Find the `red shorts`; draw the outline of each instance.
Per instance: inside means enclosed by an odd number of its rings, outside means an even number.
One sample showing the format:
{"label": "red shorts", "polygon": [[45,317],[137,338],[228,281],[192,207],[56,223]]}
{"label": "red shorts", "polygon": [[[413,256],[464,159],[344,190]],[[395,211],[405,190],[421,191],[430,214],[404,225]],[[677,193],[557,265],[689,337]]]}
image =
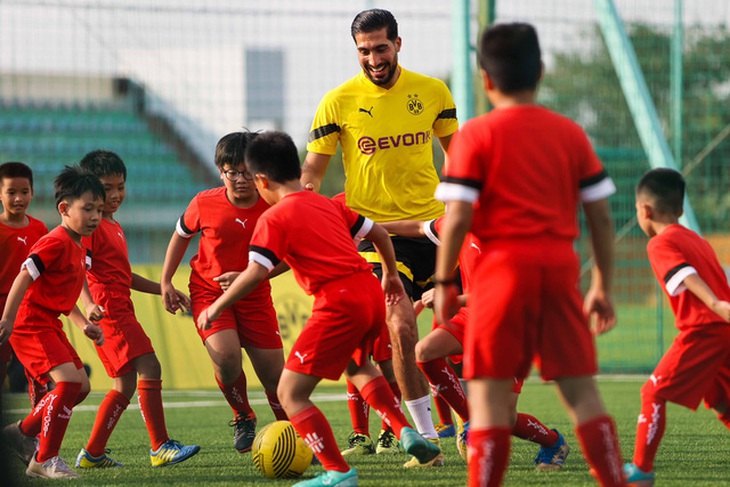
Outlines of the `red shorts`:
{"label": "red shorts", "polygon": [[372,356],[375,362],[383,362],[392,359],[393,355],[388,326],[383,324],[381,332],[374,340]]}
{"label": "red shorts", "polygon": [[17,315],[14,328],[10,338],[10,342],[18,359],[22,363],[29,375],[42,385],[49,382],[51,378],[46,374],[54,368],[63,364],[71,362],[79,369],[83,368],[83,363],[68,339],[62,328],[62,323],[55,312],[51,312],[35,307],[21,305]]}
{"label": "red shorts", "polygon": [[[538,366],[545,381],[565,377],[592,375],[597,371],[595,343],[582,309],[582,298],[578,289],[579,264],[571,242],[545,239],[546,241],[515,244],[502,242],[486,244],[476,266],[469,303],[470,315],[465,334],[463,375],[465,379],[484,378],[505,379],[526,377],[534,360]],[[539,255],[534,249],[540,249]]]}
{"label": "red shorts", "polygon": [[[218,319],[213,322],[211,328],[204,330],[196,329],[204,343],[210,336],[223,330],[230,329],[236,330],[238,334],[240,345],[264,349],[283,349],[276,313],[269,293],[265,298],[253,298],[249,296],[240,300],[222,312]],[[208,307],[220,296],[223,292],[214,292],[207,288],[191,285],[190,289],[194,324],[201,312]]]}
{"label": "red shorts", "polygon": [[[434,320],[432,330],[441,329],[449,333],[463,346],[464,342],[464,338],[465,328],[468,321],[468,315],[466,308],[462,308],[459,312],[449,320],[440,325]],[[448,357],[451,362],[455,364],[459,364],[463,361],[463,357],[462,353],[457,355],[452,355]]]}
{"label": "red shorts", "polygon": [[332,380],[339,378],[351,359],[359,365],[365,364],[369,359],[375,339],[381,334],[385,324],[385,301],[379,280],[371,272],[361,272],[326,284],[316,293],[311,317],[307,321],[300,335],[293,346],[285,367],[292,371]]}
{"label": "red shorts", "polygon": [[132,359],[155,352],[149,338],[136,318],[133,304],[128,293],[109,290],[100,293],[95,293],[95,303],[106,310],[106,316],[99,323],[103,330],[105,339],[104,344],[96,349],[100,359],[109,377],[113,378],[120,377],[134,370]]}
{"label": "red shorts", "polygon": [[695,410],[704,397],[707,407],[730,404],[730,324],[712,324],[681,330],[656,367],[650,379],[642,388],[642,395],[652,395]]}

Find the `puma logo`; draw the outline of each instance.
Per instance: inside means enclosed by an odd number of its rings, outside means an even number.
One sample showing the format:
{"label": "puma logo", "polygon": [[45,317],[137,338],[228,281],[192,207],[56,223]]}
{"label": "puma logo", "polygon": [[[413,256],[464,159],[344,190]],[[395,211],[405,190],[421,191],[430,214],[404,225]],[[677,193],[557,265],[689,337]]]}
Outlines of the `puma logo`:
{"label": "puma logo", "polygon": [[658,382],[662,377],[663,376],[656,376],[652,374],[650,377],[650,379],[655,387],[656,387]]}
{"label": "puma logo", "polygon": [[475,249],[477,250],[477,252],[481,254],[481,250],[479,246],[476,243],[472,242],[471,242],[470,246]]}
{"label": "puma logo", "polygon": [[373,117],[372,112],[373,106],[371,106],[370,109],[360,108],[359,109],[359,113],[364,113],[368,114],[372,119]]}
{"label": "puma logo", "polygon": [[246,219],[243,221],[238,218],[235,219],[236,222],[241,224],[244,229],[246,228],[246,224],[248,220],[249,219]]}
{"label": "puma logo", "polygon": [[25,245],[27,245],[27,235],[26,237],[22,237],[18,236],[17,239],[17,240],[21,242]]}
{"label": "puma logo", "polygon": [[122,233],[121,232],[117,232],[118,236],[123,240],[124,240],[124,237]]}
{"label": "puma logo", "polygon": [[295,351],[294,354],[297,358],[299,358],[301,365],[302,363],[303,365],[305,357],[309,354],[306,354],[306,353],[302,355],[299,351]]}

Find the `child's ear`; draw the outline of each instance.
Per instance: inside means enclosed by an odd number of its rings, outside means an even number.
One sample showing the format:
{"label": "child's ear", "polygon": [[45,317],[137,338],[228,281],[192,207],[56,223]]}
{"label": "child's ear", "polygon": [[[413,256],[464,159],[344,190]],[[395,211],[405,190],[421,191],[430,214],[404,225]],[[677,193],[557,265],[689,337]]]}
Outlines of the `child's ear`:
{"label": "child's ear", "polygon": [[64,201],[61,201],[58,205],[57,207],[59,214],[63,216],[67,216],[68,214],[68,210],[69,206],[68,202]]}

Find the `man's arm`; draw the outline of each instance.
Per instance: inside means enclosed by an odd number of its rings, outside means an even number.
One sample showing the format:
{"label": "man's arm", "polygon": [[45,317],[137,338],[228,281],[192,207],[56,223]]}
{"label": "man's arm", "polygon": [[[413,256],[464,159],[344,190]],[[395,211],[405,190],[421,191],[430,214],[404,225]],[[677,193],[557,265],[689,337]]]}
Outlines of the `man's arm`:
{"label": "man's arm", "polygon": [[417,220],[397,220],[399,221],[383,222],[378,224],[390,233],[398,236],[416,238],[424,236],[423,226],[424,222]]}
{"label": "man's arm", "polygon": [[450,135],[442,137],[438,137],[439,142],[443,150],[444,154],[447,154],[453,134]]}
{"label": "man's arm", "polygon": [[308,152],[301,169],[301,176],[300,181],[304,189],[310,190],[319,191],[331,157],[330,155],[320,154],[312,152]]}
{"label": "man's arm", "polygon": [[584,203],[583,206],[591,236],[594,263],[590,288],[585,297],[584,304],[584,312],[588,315],[596,315],[594,333],[599,334],[607,332],[615,326],[616,319],[611,297],[614,255],[614,222],[612,217],[608,199],[604,198],[593,202]]}

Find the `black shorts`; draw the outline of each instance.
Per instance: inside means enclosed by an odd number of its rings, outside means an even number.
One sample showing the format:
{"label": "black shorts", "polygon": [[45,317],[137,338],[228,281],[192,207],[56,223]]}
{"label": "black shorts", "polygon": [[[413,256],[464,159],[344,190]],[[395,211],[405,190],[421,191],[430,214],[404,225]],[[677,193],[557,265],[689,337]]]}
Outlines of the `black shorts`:
{"label": "black shorts", "polygon": [[[420,299],[422,293],[432,287],[435,267],[436,245],[425,237],[419,238],[391,237],[395,252],[399,275],[403,283],[406,293],[415,301]],[[369,241],[363,240],[359,245],[358,250],[365,260],[374,266],[374,273],[382,279],[382,266],[378,255],[373,244]]]}

